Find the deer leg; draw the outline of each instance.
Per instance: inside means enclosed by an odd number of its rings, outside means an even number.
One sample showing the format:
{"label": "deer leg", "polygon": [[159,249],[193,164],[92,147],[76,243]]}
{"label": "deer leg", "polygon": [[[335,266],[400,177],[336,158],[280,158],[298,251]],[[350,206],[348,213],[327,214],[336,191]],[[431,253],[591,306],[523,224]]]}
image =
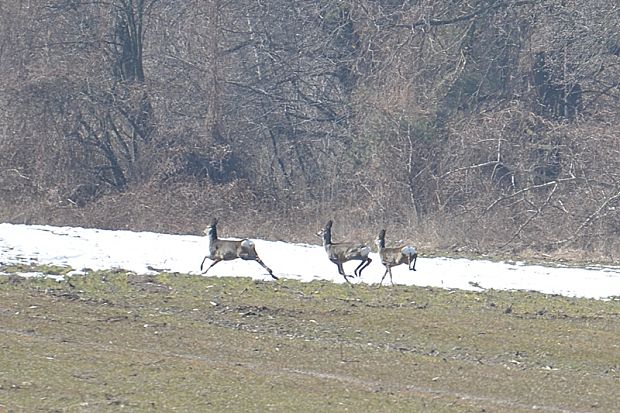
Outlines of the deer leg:
{"label": "deer leg", "polygon": [[205,256],[202,261],[200,266],[200,270],[202,271],[204,263],[208,257],[209,256]]}
{"label": "deer leg", "polygon": [[341,263],[337,261],[332,261],[333,262],[337,265],[339,274],[344,275],[342,276],[346,277],[346,275],[343,268],[342,263]]}
{"label": "deer leg", "polygon": [[337,261],[332,261],[337,265],[339,273],[340,274],[344,277],[345,281],[349,284],[351,284],[349,280],[348,279],[349,276],[346,275],[344,271],[342,263]]}
{"label": "deer leg", "polygon": [[273,279],[278,280],[278,277],[275,276],[270,268],[265,265],[260,258],[256,257],[256,262],[257,262],[263,267],[264,267],[271,276]]}
{"label": "deer leg", "polygon": [[358,272],[359,269],[364,265],[365,261],[363,259],[362,262],[356,267],[354,271],[354,275],[358,277],[360,276]]}
{"label": "deer leg", "polygon": [[417,256],[416,256],[413,261],[413,265],[412,267],[410,262],[409,269],[409,270],[416,271],[415,267],[417,260]]}
{"label": "deer leg", "polygon": [[392,278],[392,274],[391,267],[388,267],[388,270],[389,272],[391,285],[394,286],[393,280]]}
{"label": "deer leg", "polygon": [[358,277],[361,277],[361,272],[373,261],[369,258],[365,259],[367,260],[362,261],[358,267],[356,268],[355,273]]}
{"label": "deer leg", "polygon": [[388,273],[389,268],[390,267],[386,266],[386,269],[381,279],[379,287],[379,289],[382,285],[382,283]]}
{"label": "deer leg", "polygon": [[[210,269],[214,266],[221,261],[221,259],[217,259],[201,274],[206,274],[209,270]],[[202,269],[202,264],[201,266],[201,271]],[[204,260],[203,261],[204,263]]]}

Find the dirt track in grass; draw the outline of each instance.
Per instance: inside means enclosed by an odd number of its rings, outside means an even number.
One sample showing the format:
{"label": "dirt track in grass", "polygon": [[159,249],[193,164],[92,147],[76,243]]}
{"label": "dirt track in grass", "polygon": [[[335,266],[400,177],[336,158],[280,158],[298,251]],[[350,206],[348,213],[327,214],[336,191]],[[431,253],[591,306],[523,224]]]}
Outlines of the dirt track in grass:
{"label": "dirt track in grass", "polygon": [[381,288],[363,285],[352,287],[324,282],[256,282],[242,278],[207,278],[174,274],[144,276],[119,272],[97,272],[60,281],[0,275],[0,412],[194,411],[285,412],[371,412],[614,412],[620,404],[620,302],[565,298],[534,293],[488,291],[480,293],[411,287]]}

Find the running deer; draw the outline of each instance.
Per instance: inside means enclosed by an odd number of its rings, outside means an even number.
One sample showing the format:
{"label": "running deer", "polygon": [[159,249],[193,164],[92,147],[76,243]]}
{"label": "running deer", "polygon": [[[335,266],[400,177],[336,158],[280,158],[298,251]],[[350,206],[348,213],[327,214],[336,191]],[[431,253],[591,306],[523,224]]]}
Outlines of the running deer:
{"label": "running deer", "polygon": [[245,260],[251,260],[255,261],[267,270],[273,279],[279,279],[273,273],[271,269],[264,264],[257,254],[254,243],[250,240],[246,239],[238,240],[223,240],[218,238],[216,224],[217,226],[217,219],[213,219],[208,227],[203,231],[209,236],[209,253],[204,258],[200,266],[201,272],[207,257],[214,262],[202,273],[204,274],[215,265],[221,261],[226,261],[239,258]]}
{"label": "running deer", "polygon": [[342,263],[353,260],[361,260],[361,262],[354,271],[355,276],[361,277],[361,273],[372,261],[369,257],[371,248],[365,244],[349,243],[348,242],[336,243],[332,243],[331,230],[333,221],[329,220],[323,229],[316,234],[322,238],[324,247],[330,260],[337,265],[339,273],[343,276],[346,282],[351,284],[347,277],[352,277],[345,274]]}
{"label": "running deer", "polygon": [[380,285],[381,286],[384,279],[389,272],[390,281],[393,285],[391,268],[402,264],[407,264],[409,269],[409,270],[416,271],[415,267],[417,260],[417,250],[412,246],[407,245],[399,247],[385,248],[385,229],[382,229],[379,234],[375,242],[377,246],[382,263],[386,268],[386,270],[381,280]]}

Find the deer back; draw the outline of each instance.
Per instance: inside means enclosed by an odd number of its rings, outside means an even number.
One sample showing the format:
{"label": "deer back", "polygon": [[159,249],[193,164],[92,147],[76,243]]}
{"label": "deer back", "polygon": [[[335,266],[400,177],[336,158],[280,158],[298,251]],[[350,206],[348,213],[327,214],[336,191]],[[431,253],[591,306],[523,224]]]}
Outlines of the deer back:
{"label": "deer back", "polygon": [[253,241],[245,239],[243,240],[230,240],[216,239],[211,241],[209,247],[210,255],[212,259],[231,260],[236,258],[251,259],[256,259],[256,253]]}
{"label": "deer back", "polygon": [[326,250],[328,253],[330,259],[340,261],[345,261],[355,259],[366,259],[371,251],[370,247],[363,244],[347,243],[334,243],[326,245]]}
{"label": "deer back", "polygon": [[409,264],[417,255],[415,248],[411,246],[405,246],[403,247],[383,248],[379,248],[379,254],[384,265],[396,266],[402,264]]}

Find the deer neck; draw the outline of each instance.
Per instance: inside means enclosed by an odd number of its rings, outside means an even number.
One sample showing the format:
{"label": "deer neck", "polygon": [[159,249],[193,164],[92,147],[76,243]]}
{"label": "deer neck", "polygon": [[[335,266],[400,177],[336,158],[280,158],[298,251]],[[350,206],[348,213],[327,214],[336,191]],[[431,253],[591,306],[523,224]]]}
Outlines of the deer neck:
{"label": "deer neck", "polygon": [[324,230],[322,235],[324,248],[325,247],[327,247],[331,245],[332,244],[331,237],[331,229],[327,229],[325,230]]}
{"label": "deer neck", "polygon": [[216,241],[218,239],[217,230],[215,226],[210,226],[208,230],[208,237],[210,242]]}
{"label": "deer neck", "polygon": [[379,251],[383,250],[385,247],[385,240],[382,238],[377,238],[375,241],[375,242],[377,246]]}

